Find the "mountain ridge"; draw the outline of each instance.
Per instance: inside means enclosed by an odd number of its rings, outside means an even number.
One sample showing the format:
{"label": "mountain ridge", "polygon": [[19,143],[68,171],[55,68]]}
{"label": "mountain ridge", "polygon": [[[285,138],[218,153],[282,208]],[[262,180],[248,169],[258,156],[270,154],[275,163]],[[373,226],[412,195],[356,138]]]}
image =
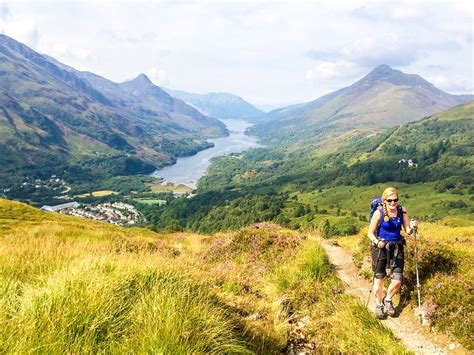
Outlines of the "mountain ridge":
{"label": "mountain ridge", "polygon": [[0,35],[0,130],[2,134],[0,142],[0,151],[4,153],[0,159],[6,171],[16,172],[20,169],[29,170],[33,169],[52,170],[63,164],[82,159],[96,160],[98,153],[103,159],[108,157],[115,159],[120,156],[123,161],[142,161],[147,168],[141,172],[153,170],[155,166],[170,164],[177,156],[207,144],[203,139],[227,134],[226,126],[216,119],[205,116],[193,108],[173,98],[140,75],[139,80],[145,81],[154,95],[147,97],[153,105],[145,102],[139,97],[132,95],[122,86],[92,73],[80,72],[47,56],[41,54],[5,35]]}
{"label": "mountain ridge", "polygon": [[[254,134],[259,135],[271,143],[271,136],[276,137],[273,141],[295,142],[301,139],[310,141],[313,134],[320,140],[324,130],[346,132],[354,129],[371,130],[378,131],[424,117],[450,108],[474,99],[473,95],[462,95],[458,96],[445,93],[418,75],[414,74],[406,74],[398,70],[393,69],[386,65],[380,65],[365,76],[351,85],[332,92],[312,101],[283,108],[272,111],[265,116],[250,130]],[[305,134],[298,134],[298,130]]]}
{"label": "mountain ridge", "polygon": [[179,90],[175,90],[164,88],[169,94],[186,102],[205,114],[214,117],[222,119],[243,119],[256,120],[265,113],[248,102],[239,96],[230,93],[222,92],[212,92],[204,94],[197,94]]}

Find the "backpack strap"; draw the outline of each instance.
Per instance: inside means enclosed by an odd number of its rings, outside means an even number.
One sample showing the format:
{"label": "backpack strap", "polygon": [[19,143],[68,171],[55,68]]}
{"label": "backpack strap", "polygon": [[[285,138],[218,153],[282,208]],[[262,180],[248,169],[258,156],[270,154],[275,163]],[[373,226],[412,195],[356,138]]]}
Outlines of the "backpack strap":
{"label": "backpack strap", "polygon": [[400,230],[403,230],[403,214],[407,212],[404,212],[403,210],[403,206],[399,205],[398,204],[397,209],[398,216],[400,216],[401,221]]}
{"label": "backpack strap", "polygon": [[380,216],[377,227],[376,232],[376,236],[378,239],[378,236],[380,229],[382,222],[383,224],[384,214],[383,207],[384,206],[380,205],[377,207],[377,211],[378,209],[380,213]]}
{"label": "backpack strap", "polygon": [[[384,214],[384,210],[382,205],[381,205],[377,208],[380,212],[380,219],[379,219],[376,231],[377,232],[376,236],[378,237],[378,236],[382,222],[383,224]],[[397,205],[397,216],[401,216],[400,217],[402,221],[401,226],[401,230],[403,227],[403,215],[405,212],[404,213],[403,208],[401,205]]]}

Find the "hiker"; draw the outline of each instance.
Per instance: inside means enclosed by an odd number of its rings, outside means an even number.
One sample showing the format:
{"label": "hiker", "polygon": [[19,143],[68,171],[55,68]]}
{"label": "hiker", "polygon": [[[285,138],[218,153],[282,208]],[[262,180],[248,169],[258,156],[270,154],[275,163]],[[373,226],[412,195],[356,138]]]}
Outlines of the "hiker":
{"label": "hiker", "polygon": [[[399,199],[397,189],[393,187],[389,187],[383,191],[381,199],[381,205],[373,213],[370,223],[368,235],[372,242],[372,267],[374,275],[373,291],[376,303],[375,312],[376,317],[380,319],[384,317],[386,311],[389,316],[394,316],[396,312],[392,300],[393,296],[400,291],[403,278],[404,260],[404,250],[405,240],[401,235],[401,226],[409,236],[417,226],[417,221],[409,219],[406,209],[397,203]],[[387,275],[386,268],[389,268],[391,272],[391,282],[388,288],[386,296],[384,293],[384,279]]]}

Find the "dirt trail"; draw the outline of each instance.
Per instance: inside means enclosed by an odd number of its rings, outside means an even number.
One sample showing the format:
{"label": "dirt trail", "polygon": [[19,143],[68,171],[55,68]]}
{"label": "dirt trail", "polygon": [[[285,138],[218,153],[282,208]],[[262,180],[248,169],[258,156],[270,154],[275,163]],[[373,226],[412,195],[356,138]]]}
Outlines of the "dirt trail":
{"label": "dirt trail", "polygon": [[[427,329],[419,324],[414,314],[411,314],[410,308],[405,308],[398,317],[394,318],[389,317],[381,322],[386,326],[391,329],[394,334],[404,345],[408,349],[418,354],[463,354],[467,353],[459,344],[451,342],[446,336],[430,334]],[[336,271],[339,277],[346,285],[346,292],[360,298],[364,304],[367,302],[370,286],[369,282],[361,277],[358,270],[352,260],[352,255],[346,250],[328,241],[323,241],[322,245],[327,253],[332,264],[336,267]],[[371,294],[369,305],[367,305],[372,312],[375,306],[373,296]]]}

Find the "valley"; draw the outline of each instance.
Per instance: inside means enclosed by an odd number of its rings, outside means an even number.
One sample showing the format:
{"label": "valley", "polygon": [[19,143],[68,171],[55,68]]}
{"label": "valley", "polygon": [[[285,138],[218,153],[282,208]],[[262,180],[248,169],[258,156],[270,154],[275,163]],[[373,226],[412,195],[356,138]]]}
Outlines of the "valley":
{"label": "valley", "polygon": [[[472,351],[474,206],[474,95],[449,95],[418,75],[379,65],[354,83],[313,100],[264,113],[237,95],[226,93],[197,94],[159,87],[145,73],[119,83],[90,72],[75,69],[0,33],[0,309],[0,352],[31,352],[31,348],[47,352],[293,353],[384,353],[410,353],[344,286],[323,248],[333,244],[344,248],[344,258],[352,258],[360,277],[371,280],[367,234],[370,201],[388,186],[398,187],[400,204],[420,223],[419,263],[427,327],[461,350]],[[414,242],[407,237],[407,257],[403,291],[397,301],[401,312],[411,312],[416,305]]]}

